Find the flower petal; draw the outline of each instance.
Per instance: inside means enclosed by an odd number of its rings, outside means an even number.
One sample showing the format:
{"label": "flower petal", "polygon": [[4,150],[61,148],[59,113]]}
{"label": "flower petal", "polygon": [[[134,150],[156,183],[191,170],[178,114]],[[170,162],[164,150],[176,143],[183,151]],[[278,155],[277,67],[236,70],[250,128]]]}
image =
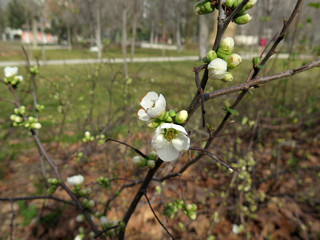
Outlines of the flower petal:
{"label": "flower petal", "polygon": [[177,151],[179,151],[188,150],[190,146],[190,141],[189,137],[185,136],[187,135],[181,134],[179,136],[171,141],[172,145],[174,146]]}
{"label": "flower petal", "polygon": [[173,146],[173,145],[168,142],[163,148],[160,148],[156,149],[157,154],[160,159],[167,162],[172,161],[178,158],[180,152],[176,150]]}
{"label": "flower petal", "polygon": [[178,131],[179,132],[181,132],[185,134],[186,136],[187,134],[187,133],[185,129],[185,128],[180,125],[169,123],[164,123],[159,126],[162,129],[167,129],[172,128]]}
{"label": "flower petal", "polygon": [[155,92],[149,92],[141,99],[140,104],[144,109],[147,109],[153,107],[153,106],[155,102],[159,97],[157,93]]}
{"label": "flower petal", "polygon": [[[157,135],[157,132],[156,132],[152,140],[152,146],[157,149],[165,147],[163,146],[168,143],[168,142],[165,138],[163,134],[159,133]],[[159,128],[158,126],[158,128],[157,131]]]}
{"label": "flower petal", "polygon": [[143,121],[149,121],[150,119],[149,115],[145,112],[145,110],[141,108],[141,109],[138,110],[137,113],[138,118]]}

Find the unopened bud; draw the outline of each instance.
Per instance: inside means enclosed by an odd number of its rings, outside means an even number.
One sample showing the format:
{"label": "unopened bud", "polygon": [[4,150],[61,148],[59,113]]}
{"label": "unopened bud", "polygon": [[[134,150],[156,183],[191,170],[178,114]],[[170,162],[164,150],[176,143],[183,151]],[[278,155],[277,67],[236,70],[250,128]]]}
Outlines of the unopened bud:
{"label": "unopened bud", "polygon": [[157,156],[156,152],[154,151],[153,151],[148,155],[148,159],[151,160],[156,160]]}
{"label": "unopened bud", "polygon": [[230,7],[229,8],[233,7],[233,5],[235,1],[236,0],[226,0],[225,3],[226,7]]}
{"label": "unopened bud", "polygon": [[248,23],[252,18],[248,13],[245,13],[241,15],[237,15],[235,19],[233,20],[235,23],[240,25]]}
{"label": "unopened bud", "polygon": [[242,61],[242,59],[240,55],[234,53],[232,54],[228,56],[227,56],[225,60],[226,60],[228,69],[232,69],[238,66]]}
{"label": "unopened bud", "polygon": [[155,161],[153,160],[148,160],[147,162],[147,166],[151,169],[153,169],[155,166]]}
{"label": "unopened bud", "polygon": [[161,124],[159,122],[155,121],[149,123],[146,125],[150,128],[156,128]]}
{"label": "unopened bud", "polygon": [[224,38],[221,42],[219,48],[221,50],[225,53],[227,54],[231,54],[233,52],[234,46],[234,41],[232,37],[226,37],[228,38]]}
{"label": "unopened bud", "polygon": [[214,50],[210,50],[207,54],[206,56],[206,60],[207,62],[211,62],[213,60],[217,58],[217,54]]}
{"label": "unopened bud", "polygon": [[229,72],[227,71],[225,74],[224,78],[222,79],[221,80],[221,81],[226,82],[231,82],[233,79],[233,75]]}
{"label": "unopened bud", "polygon": [[217,58],[210,62],[210,63],[207,68],[209,72],[209,78],[212,79],[223,79],[226,71],[227,69],[227,63],[223,60],[219,58]]}
{"label": "unopened bud", "polygon": [[178,113],[175,118],[175,122],[179,124],[182,124],[186,122],[188,118],[188,112],[186,110],[182,110],[179,112]]}
{"label": "unopened bud", "polygon": [[197,2],[194,6],[194,10],[195,14],[201,15],[205,14],[209,14],[213,12],[214,10],[214,9],[211,4],[211,1],[205,0],[203,1]]}
{"label": "unopened bud", "polygon": [[89,139],[91,136],[90,132],[88,131],[87,130],[84,134],[85,138]]}
{"label": "unopened bud", "polygon": [[134,158],[133,156],[133,162],[136,166],[141,167],[145,167],[147,164],[147,159],[143,158],[139,156],[135,156]]}
{"label": "unopened bud", "polygon": [[175,117],[176,116],[176,112],[174,110],[170,110],[169,113],[170,118],[171,117]]}
{"label": "unopened bud", "polygon": [[79,222],[83,222],[85,219],[84,215],[80,214],[82,215],[78,215],[76,218],[76,221]]}
{"label": "unopened bud", "polygon": [[32,129],[39,129],[43,126],[39,123],[32,123],[31,126]]}

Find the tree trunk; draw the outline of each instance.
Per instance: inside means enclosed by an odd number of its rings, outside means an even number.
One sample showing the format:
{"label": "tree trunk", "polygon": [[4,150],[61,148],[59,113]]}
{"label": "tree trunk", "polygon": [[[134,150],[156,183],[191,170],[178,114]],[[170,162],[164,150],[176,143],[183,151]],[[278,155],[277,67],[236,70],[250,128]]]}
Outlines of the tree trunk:
{"label": "tree trunk", "polygon": [[69,19],[67,21],[67,40],[68,50],[71,51],[72,49],[72,45],[71,36],[72,38],[71,33],[71,29]]}
{"label": "tree trunk", "polygon": [[176,41],[177,51],[180,52],[181,52],[182,48],[181,37],[181,30],[180,21],[180,17],[181,16],[177,15],[176,24]]}
{"label": "tree trunk", "polygon": [[32,33],[33,37],[32,40],[33,44],[33,48],[37,47],[37,42],[38,44],[37,37],[37,22],[34,16],[32,19]]}
{"label": "tree trunk", "polygon": [[41,48],[42,52],[41,50],[42,54],[42,61],[45,62],[46,60],[45,44],[47,43],[46,37],[44,31],[44,26],[43,13],[41,13],[40,20],[40,25],[42,40],[42,46]]}
{"label": "tree trunk", "polygon": [[123,3],[122,16],[122,46],[123,60],[124,74],[125,78],[128,78],[128,72],[126,51],[127,39],[127,34],[126,30],[127,24],[127,7],[125,2]]}
{"label": "tree trunk", "polygon": [[133,15],[132,35],[131,48],[131,63],[133,60],[135,49],[135,44],[136,34],[137,18],[138,11],[137,10],[137,3],[135,0],[134,4]]}
{"label": "tree trunk", "polygon": [[101,19],[100,1],[98,0],[96,4],[96,24],[95,28],[96,38],[96,43],[98,50],[97,55],[98,59],[101,59],[102,57],[102,51],[101,34]]}
{"label": "tree trunk", "polygon": [[209,33],[208,29],[208,21],[207,17],[203,15],[199,15],[199,35],[198,39],[199,43],[199,55],[200,59],[201,59],[206,56],[207,52],[208,44],[208,37]]}

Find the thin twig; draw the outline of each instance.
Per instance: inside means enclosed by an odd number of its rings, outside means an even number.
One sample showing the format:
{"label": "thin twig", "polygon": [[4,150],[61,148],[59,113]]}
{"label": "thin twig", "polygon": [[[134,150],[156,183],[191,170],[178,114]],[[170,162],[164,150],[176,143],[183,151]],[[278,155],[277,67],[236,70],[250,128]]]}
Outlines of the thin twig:
{"label": "thin twig", "polygon": [[110,139],[106,139],[105,142],[112,141],[113,141],[126,146],[132,149],[137,153],[144,158],[148,159],[148,156],[143,153],[138,149],[128,144],[118,140],[109,138]]}
{"label": "thin twig", "polygon": [[155,212],[154,209],[153,209],[151,204],[147,195],[147,193],[144,193],[144,195],[151,210],[155,217],[159,223],[167,233],[173,240],[175,239],[172,235],[164,225],[158,217]]}

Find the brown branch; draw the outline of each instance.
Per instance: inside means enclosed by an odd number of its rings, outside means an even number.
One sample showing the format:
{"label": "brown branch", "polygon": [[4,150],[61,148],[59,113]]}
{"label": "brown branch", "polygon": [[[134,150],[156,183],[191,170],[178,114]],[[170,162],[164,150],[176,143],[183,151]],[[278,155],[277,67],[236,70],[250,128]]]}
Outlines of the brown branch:
{"label": "brown branch", "polygon": [[250,81],[227,88],[221,89],[208,93],[204,93],[205,101],[206,101],[210,99],[217,98],[215,97],[226,95],[237,92],[242,91],[247,91],[251,88],[255,88],[259,86],[260,85],[276,80],[295,75],[299,73],[303,72],[316,67],[320,67],[320,58],[308,64],[296,69],[291,69],[274,75],[257,78]]}

